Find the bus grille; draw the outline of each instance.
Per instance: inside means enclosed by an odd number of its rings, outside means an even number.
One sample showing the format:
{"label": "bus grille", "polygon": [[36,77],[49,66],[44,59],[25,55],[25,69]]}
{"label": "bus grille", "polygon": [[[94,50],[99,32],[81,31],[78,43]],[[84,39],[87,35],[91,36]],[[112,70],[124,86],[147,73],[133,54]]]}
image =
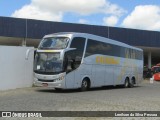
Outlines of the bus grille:
{"label": "bus grille", "polygon": [[45,82],[54,82],[54,80],[46,80],[38,79],[38,81]]}

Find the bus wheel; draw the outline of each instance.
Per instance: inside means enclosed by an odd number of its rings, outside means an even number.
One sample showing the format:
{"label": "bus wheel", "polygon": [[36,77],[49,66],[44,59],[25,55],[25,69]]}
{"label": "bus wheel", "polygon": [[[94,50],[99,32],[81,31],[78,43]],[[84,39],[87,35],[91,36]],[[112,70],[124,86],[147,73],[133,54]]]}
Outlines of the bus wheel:
{"label": "bus wheel", "polygon": [[136,79],[132,78],[129,84],[129,86],[130,88],[134,87],[135,80]]}
{"label": "bus wheel", "polygon": [[86,79],[83,79],[81,86],[81,91],[85,91],[89,89],[89,83],[88,79],[84,78]]}
{"label": "bus wheel", "polygon": [[129,78],[126,78],[123,86],[125,87],[123,88],[128,88],[129,86]]}

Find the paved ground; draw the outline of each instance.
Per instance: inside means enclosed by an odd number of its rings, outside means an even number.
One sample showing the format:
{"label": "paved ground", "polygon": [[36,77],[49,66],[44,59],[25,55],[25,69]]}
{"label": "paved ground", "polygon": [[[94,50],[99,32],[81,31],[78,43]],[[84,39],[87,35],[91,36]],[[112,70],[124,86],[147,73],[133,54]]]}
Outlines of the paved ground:
{"label": "paved ground", "polygon": [[[84,92],[80,92],[77,90],[69,90],[60,92],[56,92],[55,90],[44,88],[35,87],[33,88],[18,89],[14,90],[2,91],[0,93],[0,111],[42,111],[65,111],[63,110],[70,111],[160,111],[160,82],[155,82],[152,84],[149,83],[149,81],[145,80],[140,86],[132,88],[110,87],[100,88],[96,88],[89,90],[91,91]],[[79,120],[81,119],[79,118],[75,118]],[[147,118],[145,119],[149,120],[151,119]],[[90,117],[86,120],[91,119]],[[119,119],[121,118],[116,118]],[[159,118],[154,118],[157,119]]]}

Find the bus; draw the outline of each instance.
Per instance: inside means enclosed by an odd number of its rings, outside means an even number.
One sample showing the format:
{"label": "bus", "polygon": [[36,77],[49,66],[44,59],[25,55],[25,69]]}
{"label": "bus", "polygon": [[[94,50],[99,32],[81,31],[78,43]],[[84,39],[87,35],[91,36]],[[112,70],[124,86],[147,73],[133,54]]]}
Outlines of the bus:
{"label": "bus", "polygon": [[113,85],[114,86],[118,85],[122,85],[126,88],[128,87],[132,87],[139,84],[143,78],[143,50],[111,39],[90,34],[86,33],[66,32],[57,33],[45,35],[40,43],[36,52],[34,66],[34,71],[35,75],[34,80],[34,84],[37,86],[51,87],[56,90],[67,89],[74,89],[79,88],[83,91],[89,90],[89,88],[105,86]]}

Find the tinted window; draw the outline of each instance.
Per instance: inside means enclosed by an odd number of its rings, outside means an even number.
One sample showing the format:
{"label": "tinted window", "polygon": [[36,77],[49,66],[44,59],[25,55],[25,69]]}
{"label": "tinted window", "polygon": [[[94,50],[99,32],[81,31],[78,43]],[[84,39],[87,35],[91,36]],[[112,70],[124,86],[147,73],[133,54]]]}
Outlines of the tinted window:
{"label": "tinted window", "polygon": [[89,38],[87,45],[86,51],[86,55],[84,56],[88,56],[94,54],[98,54],[107,55],[116,56],[121,54],[121,48],[118,46],[106,43],[93,40],[90,40]]}
{"label": "tinted window", "polygon": [[60,59],[60,53],[36,53],[35,59],[34,70],[36,73],[45,74],[57,74],[61,72],[62,72],[62,65],[63,61],[61,60]]}
{"label": "tinted window", "polygon": [[76,48],[75,50],[67,51],[65,54],[64,64],[64,68],[66,72],[70,72],[77,68],[78,68],[81,63],[81,62],[83,55],[85,43],[85,38],[79,37],[77,37],[73,39],[71,43],[70,48]]}
{"label": "tinted window", "polygon": [[73,39],[71,43],[70,48],[75,48],[79,50],[83,50],[84,48],[85,42],[85,38],[80,37],[77,37],[73,38]]}
{"label": "tinted window", "polygon": [[111,44],[98,41],[89,39],[87,45],[85,57],[95,54],[98,54],[107,55],[120,57],[134,59],[138,59],[142,60],[143,58],[142,52],[137,50],[132,49],[123,47],[116,45]]}
{"label": "tinted window", "polygon": [[69,38],[63,37],[50,37],[48,38],[44,38],[40,44],[39,48],[42,49],[48,49],[46,48],[51,49],[62,49],[66,48],[68,44]]}

